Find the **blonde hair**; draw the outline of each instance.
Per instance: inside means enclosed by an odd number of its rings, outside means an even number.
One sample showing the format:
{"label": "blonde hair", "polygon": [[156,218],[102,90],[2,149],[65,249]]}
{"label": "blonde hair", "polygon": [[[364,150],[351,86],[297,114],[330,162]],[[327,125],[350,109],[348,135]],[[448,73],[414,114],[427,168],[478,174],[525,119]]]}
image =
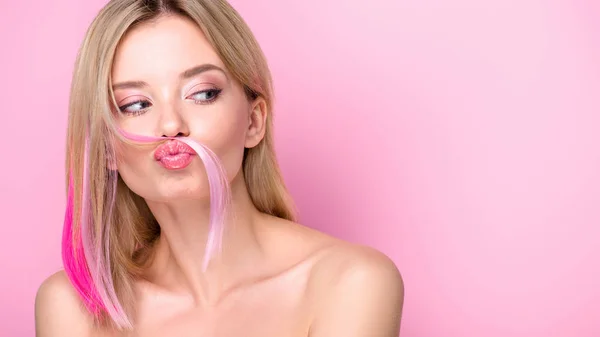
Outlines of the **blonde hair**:
{"label": "blonde hair", "polygon": [[273,146],[272,123],[273,92],[271,75],[263,52],[249,28],[237,12],[224,0],[112,0],[100,11],[88,30],[77,57],[70,94],[67,145],[67,163],[68,203],[63,234],[63,258],[66,272],[88,309],[101,324],[110,324],[120,328],[132,328],[134,307],[133,281],[143,270],[151,255],[153,244],[160,235],[160,227],[142,198],[132,192],[107,163],[114,161],[115,124],[112,116],[115,106],[111,85],[111,69],[116,49],[123,36],[133,27],[166,15],[177,15],[195,21],[234,78],[242,85],[249,100],[260,97],[265,100],[268,111],[265,138],[256,146],[245,150],[242,168],[250,198],[259,211],[288,220],[295,220],[295,211],[279,170]]}

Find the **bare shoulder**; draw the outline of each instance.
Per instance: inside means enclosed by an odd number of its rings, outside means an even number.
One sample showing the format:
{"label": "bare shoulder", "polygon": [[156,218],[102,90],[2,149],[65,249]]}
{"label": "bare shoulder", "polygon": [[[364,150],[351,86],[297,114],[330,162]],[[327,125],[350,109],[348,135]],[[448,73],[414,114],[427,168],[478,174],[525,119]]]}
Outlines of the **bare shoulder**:
{"label": "bare shoulder", "polygon": [[393,305],[401,307],[404,293],[404,283],[400,272],[396,265],[388,256],[373,248],[344,241],[312,228],[286,220],[271,218],[271,223],[265,240],[273,255],[283,256],[282,252],[301,257],[310,262],[311,268],[308,278],[308,293],[321,301],[332,296],[332,290],[339,292],[350,292],[346,296],[352,296],[360,300],[367,300],[367,297],[385,296],[388,304],[391,300]]}
{"label": "bare shoulder", "polygon": [[327,250],[313,267],[309,291],[314,304],[314,315],[310,330],[310,336],[316,337],[343,336],[368,336],[395,337],[399,334],[404,297],[404,284],[402,276],[396,265],[388,256],[373,248],[336,240]]}
{"label": "bare shoulder", "polygon": [[392,293],[399,295],[404,291],[404,283],[400,272],[397,266],[388,256],[377,250],[371,247],[354,244],[335,239],[333,239],[332,244],[321,256],[320,260],[314,265],[311,279],[318,287],[326,289],[329,287],[344,287],[348,290],[353,287],[376,286],[381,290],[382,287]]}
{"label": "bare shoulder", "polygon": [[74,288],[68,279],[65,272],[61,270],[51,275],[44,280],[38,289],[35,300],[35,325],[37,337],[72,336],[91,336],[92,328],[92,319],[83,306]]}
{"label": "bare shoulder", "polygon": [[287,220],[271,217],[271,226],[267,227],[269,233],[265,240],[271,246],[271,250],[281,253],[283,251],[297,251],[309,256],[313,265],[311,273],[311,280],[317,283],[348,282],[362,276],[370,280],[382,282],[389,282],[393,285],[402,287],[403,283],[399,270],[391,259],[381,252],[373,248],[344,241],[312,228]]}

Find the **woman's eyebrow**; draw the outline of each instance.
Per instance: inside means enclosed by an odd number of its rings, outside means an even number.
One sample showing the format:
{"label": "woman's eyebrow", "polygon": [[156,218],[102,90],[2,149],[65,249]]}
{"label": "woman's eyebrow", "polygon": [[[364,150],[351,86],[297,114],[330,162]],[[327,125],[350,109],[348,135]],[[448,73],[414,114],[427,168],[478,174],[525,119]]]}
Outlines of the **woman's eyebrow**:
{"label": "woman's eyebrow", "polygon": [[[213,64],[203,64],[201,65],[195,66],[183,72],[179,75],[180,79],[188,79],[204,72],[212,70],[216,70],[222,72],[227,79],[228,79],[227,73],[221,68]],[[117,83],[112,86],[113,90],[135,88],[143,88],[148,86],[147,82],[141,81],[126,81]]]}
{"label": "woman's eyebrow", "polygon": [[133,88],[141,88],[149,86],[146,82],[142,81],[125,81],[127,82],[122,82],[115,84],[112,86],[113,90]]}
{"label": "woman's eyebrow", "polygon": [[191,68],[181,73],[180,78],[183,79],[188,79],[201,73],[212,70],[216,70],[222,72],[228,79],[228,77],[225,71],[221,68],[213,64],[203,64]]}

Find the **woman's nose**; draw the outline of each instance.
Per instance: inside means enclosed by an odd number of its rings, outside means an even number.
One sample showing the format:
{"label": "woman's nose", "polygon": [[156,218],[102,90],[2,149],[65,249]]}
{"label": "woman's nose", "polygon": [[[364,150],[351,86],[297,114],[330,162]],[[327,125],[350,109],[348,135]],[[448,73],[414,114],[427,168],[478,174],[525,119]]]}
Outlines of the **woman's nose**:
{"label": "woman's nose", "polygon": [[160,117],[159,126],[162,137],[189,136],[189,127],[184,117],[178,109],[172,105],[169,105],[162,108],[160,113]]}

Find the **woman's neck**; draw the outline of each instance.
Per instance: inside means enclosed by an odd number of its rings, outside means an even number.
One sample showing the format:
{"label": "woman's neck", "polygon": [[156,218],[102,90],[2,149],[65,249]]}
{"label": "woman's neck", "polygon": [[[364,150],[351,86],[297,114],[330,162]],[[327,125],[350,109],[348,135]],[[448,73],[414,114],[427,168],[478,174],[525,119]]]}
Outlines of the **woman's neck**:
{"label": "woman's neck", "polygon": [[208,201],[190,200],[176,202],[172,204],[147,202],[161,228],[161,234],[156,244],[153,258],[144,278],[156,285],[169,291],[191,294],[197,304],[208,304],[217,302],[224,291],[237,281],[240,275],[245,275],[262,256],[261,249],[256,234],[256,222],[262,215],[254,206],[248,193],[242,171],[231,182],[232,200],[229,217],[224,230],[221,253],[212,259],[206,271],[202,270],[207,239],[209,232],[208,223],[210,206]]}

